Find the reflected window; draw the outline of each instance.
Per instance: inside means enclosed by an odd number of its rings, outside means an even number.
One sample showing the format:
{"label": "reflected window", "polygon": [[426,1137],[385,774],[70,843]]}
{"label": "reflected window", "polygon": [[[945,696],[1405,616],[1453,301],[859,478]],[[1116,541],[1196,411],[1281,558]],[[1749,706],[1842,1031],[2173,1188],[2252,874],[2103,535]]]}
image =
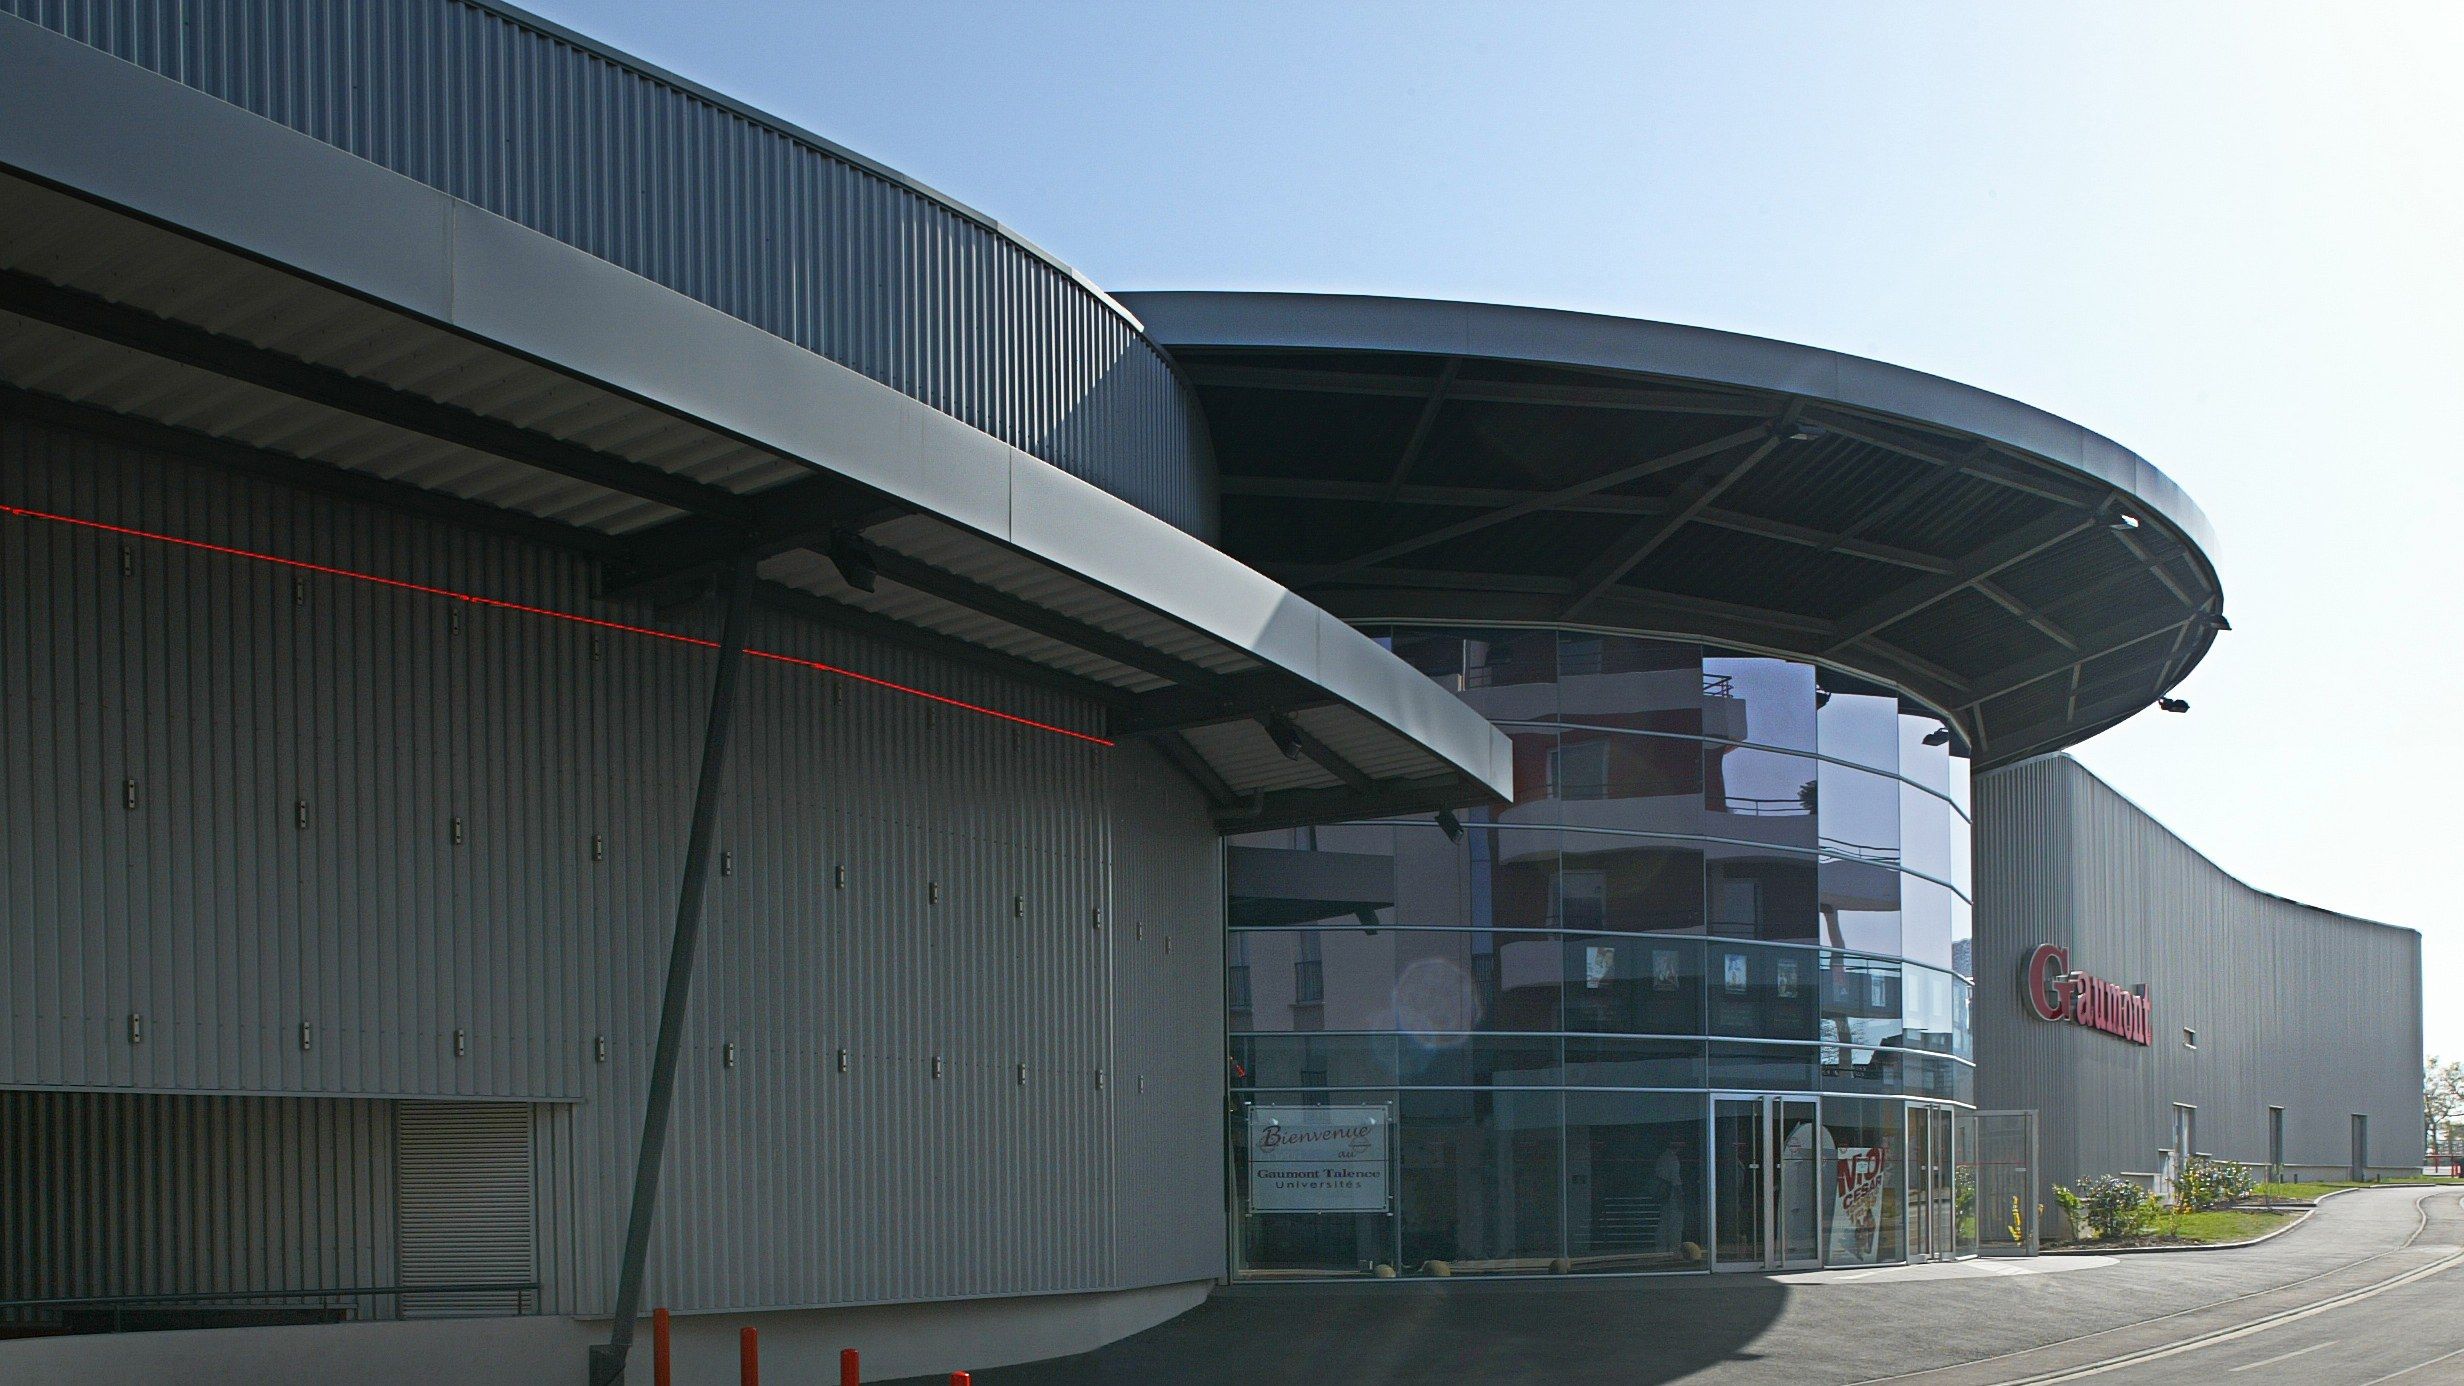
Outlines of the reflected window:
{"label": "reflected window", "polygon": [[1893,867],[1868,861],[1824,857],[1819,864],[1820,912],[1820,942],[1835,947],[1896,956],[1901,946],[1900,909],[1902,875]]}
{"label": "reflected window", "polygon": [[1597,800],[1609,797],[1610,742],[1603,737],[1595,735],[1587,739],[1562,738],[1548,753],[1547,780],[1550,796],[1562,800]]}
{"label": "reflected window", "polygon": [[1776,941],[1814,941],[1819,920],[1818,864],[1815,858],[1725,844],[1705,846],[1706,886],[1709,931],[1715,936]]}
{"label": "reflected window", "polygon": [[1704,927],[1705,858],[1700,848],[1602,834],[1569,832],[1563,835],[1562,870],[1571,875],[1588,872],[1603,882],[1604,903],[1598,927],[1623,931],[1701,933]]}
{"label": "reflected window", "polygon": [[1702,690],[1705,698],[1705,735],[1723,741],[1747,741],[1779,749],[1810,752],[1817,748],[1815,669],[1809,665],[1771,658],[1743,656],[1707,656],[1703,662]]}
{"label": "reflected window", "polygon": [[1815,818],[1821,763],[1809,757],[1732,746],[1708,745],[1703,747],[1703,803],[1713,835],[1812,848],[1817,841]]}

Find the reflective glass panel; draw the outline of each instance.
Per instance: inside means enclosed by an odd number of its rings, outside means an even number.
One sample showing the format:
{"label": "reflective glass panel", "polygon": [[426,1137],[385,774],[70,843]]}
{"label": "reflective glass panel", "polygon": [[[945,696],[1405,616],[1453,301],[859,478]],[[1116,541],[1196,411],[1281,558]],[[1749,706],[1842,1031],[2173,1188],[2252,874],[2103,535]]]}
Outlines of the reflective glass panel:
{"label": "reflective glass panel", "polygon": [[1904,1029],[1900,963],[1890,960],[1826,951],[1822,956],[1821,1007],[1818,1024],[1822,1047],[1818,1056],[1825,1090],[1887,1092],[1899,1090],[1898,1050]]}
{"label": "reflective glass panel", "polygon": [[1758,1044],[1713,1040],[1709,1042],[1709,1082],[1713,1088],[1776,1091],[1807,1091],[1812,1089],[1814,1048],[1810,1046]]}
{"label": "reflective glass panel", "polygon": [[1952,880],[1954,843],[1953,824],[1965,825],[1944,799],[1905,783],[1898,785],[1901,844],[1900,859],[1904,869],[1945,881]]}
{"label": "reflective glass panel", "polygon": [[1252,1128],[1270,1125],[1300,1109],[1343,1107],[1359,1109],[1391,1126],[1395,1095],[1391,1090],[1322,1093],[1285,1093],[1242,1100],[1233,1115],[1230,1134],[1235,1193],[1237,1260],[1244,1275],[1370,1275],[1378,1265],[1393,1263],[1397,1221],[1388,1211],[1326,1212],[1258,1211],[1253,1210]]}
{"label": "reflective glass panel", "polygon": [[1885,862],[1896,861],[1900,855],[1899,827],[1902,784],[1896,778],[1827,761],[1818,762],[1817,800],[1820,844],[1838,854]]}
{"label": "reflective glass panel", "polygon": [[[1904,713],[1900,717],[1900,774],[1916,784],[1947,793],[1949,789],[1949,763],[1951,759],[1947,724],[1928,714]],[[1940,738],[1929,745],[1928,738]]]}
{"label": "reflective glass panel", "polygon": [[[1562,908],[1556,922],[1568,929],[1600,928],[1612,930],[1699,933],[1704,929],[1704,853],[1699,847],[1656,839],[1631,838],[1611,834],[1568,831],[1562,835]],[[1597,907],[1588,911],[1571,907],[1577,902],[1593,902]]]}
{"label": "reflective glass panel", "polygon": [[1821,943],[1866,952],[1896,955],[1900,948],[1901,873],[1894,867],[1866,861],[1824,857],[1819,866]]}
{"label": "reflective glass panel", "polygon": [[1549,721],[1557,718],[1557,633],[1546,630],[1466,630],[1462,698],[1493,721]]}
{"label": "reflective glass panel", "polygon": [[1705,844],[1705,896],[1709,930],[1715,936],[1780,941],[1815,941],[1820,920],[1818,866],[1814,856],[1717,843]]}
{"label": "reflective glass panel", "polygon": [[1705,955],[1707,1008],[1710,1032],[1714,1035],[1810,1040],[1817,1038],[1816,1019],[1821,980],[1819,975],[1820,951],[1802,948],[1766,948],[1717,940],[1707,946]]}
{"label": "reflective glass panel", "polygon": [[1565,1039],[1566,1081],[1571,1086],[1614,1088],[1702,1088],[1705,1084],[1705,1048],[1703,1042],[1574,1035]]}
{"label": "reflective glass panel", "polygon": [[1815,814],[1820,762],[1809,757],[1730,746],[1703,746],[1703,803],[1708,834],[1747,841],[1812,848],[1818,837]]}
{"label": "reflective glass panel", "polygon": [[1691,836],[1703,831],[1702,760],[1700,743],[1690,739],[1569,727],[1559,731],[1547,773],[1556,793],[1553,821],[1576,827]]}
{"label": "reflective glass panel", "polygon": [[1831,1265],[1869,1265],[1896,1262],[1904,1255],[1904,1168],[1901,1156],[1903,1106],[1898,1102],[1826,1097],[1820,1107],[1834,1173],[1829,1189],[1832,1201],[1826,1262]]}
{"label": "reflective glass panel", "polygon": [[1557,1093],[1481,1093],[1407,1090],[1400,1094],[1396,1137],[1400,1147],[1401,1243],[1404,1273],[1434,1273],[1429,1263],[1443,1261],[1449,1274],[1545,1273],[1561,1249],[1562,1152],[1561,1099]]}
{"label": "reflective glass panel", "polygon": [[1703,730],[1704,700],[1701,651],[1690,644],[1567,632],[1560,640],[1560,715],[1569,722],[1698,736]]}
{"label": "reflective glass panel", "polygon": [[1401,1083],[1408,1085],[1488,1087],[1555,1087],[1561,1070],[1560,1041],[1555,1035],[1447,1035],[1409,1034],[1399,1037],[1397,1055]]}
{"label": "reflective glass panel", "polygon": [[1903,903],[1901,955],[1911,961],[1949,970],[1953,963],[1951,905],[1953,897],[1947,888],[1916,876],[1904,876],[1902,882]]}
{"label": "reflective glass panel", "polygon": [[1565,943],[1565,1030],[1641,1034],[1686,1035],[1702,1033],[1701,941],[1671,937],[1639,937],[1612,935],[1569,936]]}
{"label": "reflective glass panel", "polygon": [[1899,762],[1898,698],[1891,696],[1826,691],[1818,695],[1819,705],[1817,713],[1818,750],[1824,755],[1896,775]]}
{"label": "reflective glass panel", "polygon": [[1701,1264],[1707,1182],[1704,1164],[1702,1099],[1694,1095],[1571,1093],[1566,1096],[1567,1252],[1577,1272],[1693,1268]]}
{"label": "reflective glass panel", "polygon": [[1810,751],[1817,749],[1814,668],[1809,665],[1765,657],[1706,654],[1703,664],[1703,691],[1705,695],[1705,735],[1724,741],[1748,741],[1785,750]]}
{"label": "reflective glass panel", "polygon": [[1391,1086],[1396,1080],[1396,1037],[1391,1035],[1313,1035],[1236,1035],[1232,1042],[1234,1059],[1239,1068],[1233,1080],[1237,1088],[1322,1088],[1344,1086]]}

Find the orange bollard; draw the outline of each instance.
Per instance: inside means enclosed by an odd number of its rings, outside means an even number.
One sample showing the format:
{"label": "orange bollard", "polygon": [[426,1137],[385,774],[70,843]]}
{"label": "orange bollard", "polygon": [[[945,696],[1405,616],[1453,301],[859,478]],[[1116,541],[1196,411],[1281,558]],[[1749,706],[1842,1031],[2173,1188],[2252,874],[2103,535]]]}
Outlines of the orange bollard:
{"label": "orange bollard", "polygon": [[671,1329],[669,1311],[663,1307],[652,1310],[652,1341],[654,1386],[673,1386],[672,1376]]}
{"label": "orange bollard", "polygon": [[843,1349],[840,1355],[840,1386],[861,1386],[860,1356],[856,1349]]}
{"label": "orange bollard", "polygon": [[757,1330],[751,1326],[745,1326],[740,1331],[740,1386],[759,1386],[759,1354]]}

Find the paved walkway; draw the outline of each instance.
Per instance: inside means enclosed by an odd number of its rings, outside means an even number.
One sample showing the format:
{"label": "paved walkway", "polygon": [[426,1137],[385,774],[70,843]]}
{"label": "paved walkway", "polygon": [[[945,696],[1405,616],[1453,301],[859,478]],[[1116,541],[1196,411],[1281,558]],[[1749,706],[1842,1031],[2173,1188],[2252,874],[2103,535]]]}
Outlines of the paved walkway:
{"label": "paved walkway", "polygon": [[[2257,1247],[2224,1251],[1771,1276],[1233,1287],[1187,1315],[1091,1354],[975,1374],[984,1386],[1079,1386],[1109,1383],[1266,1386],[1365,1383],[1806,1383],[1894,1382],[1894,1386],[1999,1386],[2031,1380],[2190,1381],[2258,1362],[2232,1386],[2277,1381],[2366,1383],[2371,1375],[2331,1345],[2270,1365],[2255,1340],[2282,1332],[2285,1352],[2322,1339],[2331,1314],[2385,1298],[2384,1310],[2415,1305],[2464,1281],[2444,1271],[2450,1258],[2464,1264],[2464,1214],[2455,1188],[2385,1188],[2330,1199],[2303,1225]],[[2238,1356],[2188,1360],[2213,1348],[2177,1346],[2231,1332]],[[2396,1384],[2464,1379],[2463,1355]],[[2286,1331],[2317,1319],[2306,1337]],[[2285,1313],[2305,1316],[2251,1329]]]}

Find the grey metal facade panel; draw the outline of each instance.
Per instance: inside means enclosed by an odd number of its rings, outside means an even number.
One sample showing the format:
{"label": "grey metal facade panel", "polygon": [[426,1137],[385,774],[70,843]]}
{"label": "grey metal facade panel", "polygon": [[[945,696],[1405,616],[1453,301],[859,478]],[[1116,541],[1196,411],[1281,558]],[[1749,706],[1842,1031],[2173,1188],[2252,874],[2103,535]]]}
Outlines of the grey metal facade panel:
{"label": "grey metal facade panel", "polygon": [[1216,499],[1209,444],[1194,402],[1169,361],[1125,312],[1072,274],[983,220],[783,126],[514,13],[461,0],[0,0],[0,8],[208,93],[562,240],[865,373],[1204,537],[1213,537]]}
{"label": "grey metal facade panel", "polygon": [[[2255,890],[2231,877],[2066,755],[2037,758],[1979,776],[1975,783],[1978,989],[1975,1022],[1980,1106],[2041,1110],[2044,1174],[2055,1183],[2103,1172],[2152,1172],[2170,1141],[2173,1104],[2196,1108],[2195,1149],[2255,1164],[2268,1160],[2268,1108],[2284,1108],[2287,1167],[2341,1176],[2349,1160],[2351,1115],[2369,1116],[2369,1166],[2382,1173],[2417,1169],[2420,1149],[2421,973],[2418,933],[2320,910]],[[2024,1010],[2018,973],[2037,943],[2068,946],[2074,968],[2126,986],[2148,985],[2155,1044],[2142,1048],[2075,1025],[2041,1022]],[[2197,1031],[2197,1048],[2184,1044],[2184,1028]]]}
{"label": "grey metal facade panel", "polygon": [[0,1091],[0,1300],[259,1289],[363,1288],[390,1285],[394,1274],[393,1103],[379,1101]]}
{"label": "grey metal facade panel", "polygon": [[[706,650],[13,517],[0,519],[0,800],[0,1086],[537,1101],[540,1271],[550,1311],[601,1310],[622,1220],[709,670]],[[1105,749],[805,669],[756,663],[746,679],[649,1289],[673,1309],[814,1305],[1106,1288],[1211,1273],[1219,1261],[1220,994],[1215,836],[1196,791],[1133,748]],[[639,617],[595,602],[590,565],[566,554],[329,500],[66,430],[0,416],[0,496],[10,502],[587,614]],[[1090,715],[1077,699],[852,635],[765,615],[756,644],[1062,725]],[[1119,895],[1186,924],[1167,965],[1119,959]],[[1194,1171],[1208,1171],[1204,1217],[1124,1222],[1189,1200]],[[1131,1116],[1139,1070],[1162,1121]]]}

